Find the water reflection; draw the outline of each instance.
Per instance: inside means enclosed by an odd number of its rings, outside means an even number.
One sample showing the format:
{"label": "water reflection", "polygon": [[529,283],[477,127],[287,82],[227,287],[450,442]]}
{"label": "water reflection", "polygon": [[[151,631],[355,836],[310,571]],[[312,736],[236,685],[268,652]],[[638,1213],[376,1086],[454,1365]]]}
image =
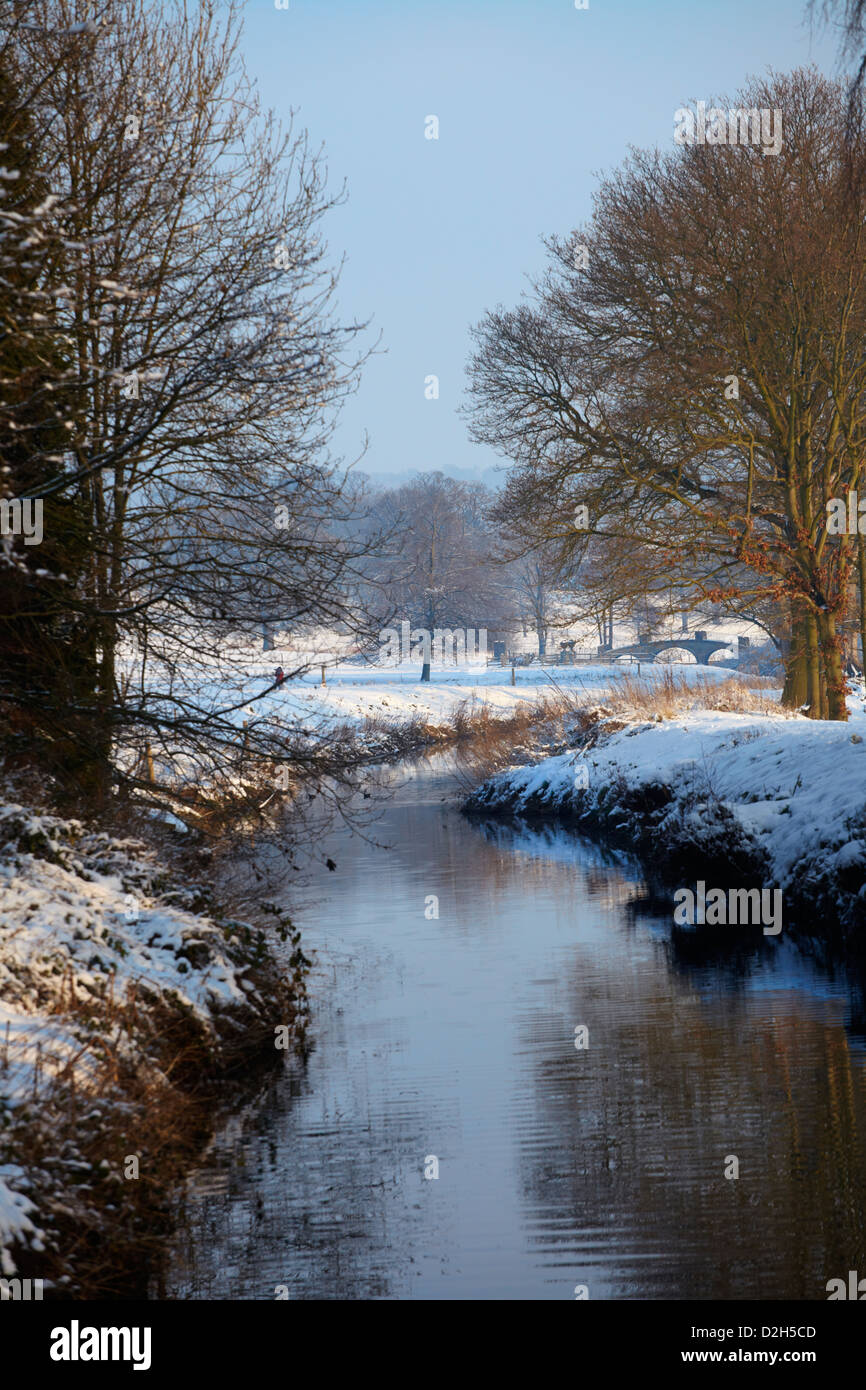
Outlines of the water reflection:
{"label": "water reflection", "polygon": [[[784,939],[720,929],[714,936],[676,931],[628,859],[552,829],[467,823],[456,810],[457,790],[450,774],[434,764],[403,776],[375,833],[382,849],[341,830],[327,842],[338,872],[314,876],[291,900],[308,948],[316,948],[314,1050],[304,1070],[293,1063],[225,1127],[194,1180],[164,1293],[170,1297],[272,1298],[282,1284],[293,1298],[572,1298],[575,1284],[588,1284],[591,1298],[824,1298],[826,1280],[866,1266],[862,1201],[866,1176],[866,1096],[860,993],[842,970],[830,973]],[[439,1180],[423,1179],[425,1157],[439,1157]],[[589,1048],[573,1046],[578,1025],[588,1028]],[[739,1179],[723,1176],[730,1155],[739,1159]],[[432,894],[438,898],[438,918],[424,916]]]}

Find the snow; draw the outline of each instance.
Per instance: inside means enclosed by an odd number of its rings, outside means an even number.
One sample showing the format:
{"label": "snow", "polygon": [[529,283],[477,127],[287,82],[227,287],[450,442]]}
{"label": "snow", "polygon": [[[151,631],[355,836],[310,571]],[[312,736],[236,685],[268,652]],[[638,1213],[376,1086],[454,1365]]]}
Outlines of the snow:
{"label": "snow", "polygon": [[[445,730],[461,706],[470,714],[484,709],[496,717],[506,717],[517,708],[564,693],[600,693],[627,674],[638,674],[649,684],[669,676],[670,666],[629,662],[515,666],[513,686],[510,667],[479,660],[447,665],[433,661],[430,682],[420,682],[421,663],[413,659],[397,664],[360,658],[350,637],[321,630],[303,634],[273,631],[273,648],[265,651],[260,630],[216,633],[194,623],[159,655],[149,648],[145,678],[156,710],[164,699],[174,714],[181,707],[235,728],[239,746],[244,723],[261,743],[325,739],[336,729],[367,747],[371,755],[387,756],[405,745],[396,734],[398,725],[414,722]],[[211,784],[214,769],[180,736],[171,754],[154,749],[156,773],[165,785],[194,784],[201,787]],[[677,679],[692,683],[730,680],[731,669],[719,666],[700,667],[692,663],[673,666]],[[133,643],[119,655],[121,674],[134,688],[142,680],[141,655]],[[141,751],[128,748],[120,756],[129,767]],[[287,674],[283,683],[276,686],[275,675],[278,666]]]}
{"label": "snow", "polygon": [[[564,753],[528,767],[514,768],[490,780],[482,791],[487,806],[507,805],[518,814],[537,796],[552,809],[590,808],[604,791],[618,784],[633,792],[660,784],[667,788],[676,807],[730,811],[746,839],[762,851],[774,882],[784,888],[808,872],[832,873],[861,866],[866,876],[866,714],[859,699],[851,698],[849,723],[816,721],[783,713],[738,713],[696,709],[669,720],[638,723],[605,735],[599,744],[584,754]],[[575,792],[576,766],[586,765],[587,790]]]}
{"label": "snow", "polygon": [[[322,687],[320,671],[286,682],[238,714],[239,722],[254,711],[257,717],[271,716],[303,722],[306,717],[327,724],[346,722],[359,725],[369,718],[392,720],[421,717],[432,723],[447,723],[462,702],[471,701],[505,717],[518,706],[556,695],[560,691],[602,693],[631,668],[608,664],[569,666],[552,665],[515,667],[515,686],[510,684],[510,668],[483,664],[456,667],[432,665],[430,682],[420,682],[420,666],[392,667],[342,662],[326,668],[326,686]],[[278,664],[288,669],[292,654],[281,655],[279,648],[272,653],[250,653],[248,678],[239,688],[238,700],[251,700],[272,682]],[[694,683],[730,680],[731,669],[682,665],[676,667],[677,677]],[[664,679],[665,666],[642,664],[640,677],[650,683]]]}
{"label": "snow", "polygon": [[[73,1083],[78,1096],[93,1093],[105,1098],[104,1057],[123,1056],[139,1067],[152,1064],[111,1001],[158,999],[197,1018],[206,1032],[216,1039],[221,1011],[256,1001],[256,991],[234,958],[221,927],[195,909],[204,898],[197,885],[168,886],[165,873],[141,843],[87,830],[78,822],[39,813],[13,803],[0,803],[0,1133],[21,1111],[34,1112],[53,1085]],[[22,1168],[0,1165],[0,1274],[16,1273],[11,1249],[16,1243],[39,1250],[41,1239],[35,1206],[22,1190],[27,1180]]]}
{"label": "snow", "polygon": [[25,1171],[16,1165],[0,1165],[0,1276],[9,1278],[15,1275],[16,1267],[8,1248],[14,1243],[25,1244],[38,1251],[44,1248],[41,1233],[30,1218],[30,1213],[35,1213],[35,1205],[24,1193],[7,1185],[11,1181],[19,1188],[27,1183]]}

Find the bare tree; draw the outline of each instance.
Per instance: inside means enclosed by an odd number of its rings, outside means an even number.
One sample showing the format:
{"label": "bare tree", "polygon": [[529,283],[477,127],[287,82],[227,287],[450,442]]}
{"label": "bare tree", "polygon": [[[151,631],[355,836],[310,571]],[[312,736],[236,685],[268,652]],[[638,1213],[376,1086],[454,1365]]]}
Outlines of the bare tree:
{"label": "bare tree", "polygon": [[[350,349],[362,325],[335,323],[331,307],[337,276],[322,236],[322,221],[341,196],[326,193],[326,168],[304,133],[283,132],[263,109],[238,57],[239,5],[203,0],[193,11],[180,0],[121,0],[95,8],[81,0],[36,0],[12,6],[17,20],[6,36],[35,127],[45,131],[39,174],[51,190],[42,291],[50,289],[52,325],[66,346],[63,365],[54,364],[50,387],[63,395],[65,440],[44,453],[39,495],[46,501],[73,499],[89,538],[86,563],[67,609],[92,634],[94,665],[91,689],[71,702],[93,790],[104,796],[117,781],[145,789],[162,773],[202,783],[235,778],[239,714],[264,697],[263,686],[251,692],[242,648],[226,639],[276,618],[297,637],[313,624],[365,626],[358,601],[360,565],[375,541],[355,542],[347,524],[356,506],[355,491],[327,451],[339,404],[356,383],[360,359]],[[335,772],[341,758],[284,722],[251,714],[243,741],[249,762],[286,762],[294,780]],[[32,704],[32,692],[6,684],[1,697],[10,708]]]}
{"label": "bare tree", "polygon": [[390,552],[381,556],[375,570],[385,598],[383,617],[404,619],[422,628],[484,627],[502,614],[504,591],[503,581],[490,566],[493,544],[489,514],[491,494],[482,484],[468,484],[436,472],[417,475],[417,479],[400,487],[381,492],[370,511],[379,531],[386,530],[394,537]]}
{"label": "bare tree", "polygon": [[[691,144],[666,156],[642,151],[599,189],[592,225],[575,237],[550,241],[551,270],[536,290],[536,304],[486,316],[472,368],[476,435],[505,451],[531,485],[543,534],[557,535],[563,513],[579,501],[587,504],[593,531],[658,554],[657,568],[677,587],[692,585],[712,601],[769,595],[790,605],[796,621],[786,698],[794,704],[802,675],[812,715],[846,718],[839,620],[846,601],[855,538],[830,534],[827,507],[861,482],[866,424],[864,197],[850,195],[851,146],[845,135],[846,90],[808,70],[754,84],[719,108],[782,110],[785,146],[769,159],[755,145]],[[863,134],[853,149],[863,162]]]}

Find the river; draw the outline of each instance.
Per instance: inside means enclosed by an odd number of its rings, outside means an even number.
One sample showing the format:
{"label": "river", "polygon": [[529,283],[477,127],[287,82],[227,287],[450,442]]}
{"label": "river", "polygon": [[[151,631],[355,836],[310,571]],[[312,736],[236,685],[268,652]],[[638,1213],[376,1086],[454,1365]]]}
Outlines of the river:
{"label": "river", "polygon": [[476,825],[459,815],[460,789],[446,756],[392,771],[392,793],[370,839],[336,827],[322,847],[338,868],[317,870],[290,899],[307,954],[314,952],[312,1051],[305,1065],[293,1059],[223,1124],[191,1180],[159,1296],[180,1299],[826,1299],[826,1281],[866,1267],[866,1055],[862,995],[843,969],[818,964],[782,936],[707,937],[673,930],[670,915],[648,908],[639,864],[563,831]]}

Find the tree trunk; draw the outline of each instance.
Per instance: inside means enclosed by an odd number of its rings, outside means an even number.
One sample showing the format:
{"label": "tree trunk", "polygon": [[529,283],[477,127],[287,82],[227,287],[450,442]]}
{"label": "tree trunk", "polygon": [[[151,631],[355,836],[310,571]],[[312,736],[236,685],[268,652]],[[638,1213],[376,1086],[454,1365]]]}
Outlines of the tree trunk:
{"label": "tree trunk", "polygon": [[821,667],[817,623],[815,617],[810,614],[805,617],[805,636],[807,683],[807,701],[809,718],[821,719]]}
{"label": "tree trunk", "polygon": [[861,647],[860,658],[861,669],[866,673],[866,542],[863,535],[858,533],[858,578],[859,600],[859,623]]}
{"label": "tree trunk", "polygon": [[842,661],[841,643],[836,627],[836,619],[833,613],[822,612],[818,615],[817,622],[825,678],[826,712],[821,716],[831,720],[847,721],[848,717],[846,698],[847,686]]}
{"label": "tree trunk", "polygon": [[805,619],[800,615],[793,618],[790,636],[785,653],[785,678],[781,701],[782,707],[790,709],[800,709],[808,702],[808,675],[806,629]]}
{"label": "tree trunk", "polygon": [[103,624],[99,639],[101,648],[98,660],[97,675],[98,686],[95,698],[95,707],[90,740],[89,757],[81,786],[82,794],[97,805],[104,805],[109,796],[111,783],[112,727],[112,713],[115,696],[115,632],[112,624],[108,621]]}

